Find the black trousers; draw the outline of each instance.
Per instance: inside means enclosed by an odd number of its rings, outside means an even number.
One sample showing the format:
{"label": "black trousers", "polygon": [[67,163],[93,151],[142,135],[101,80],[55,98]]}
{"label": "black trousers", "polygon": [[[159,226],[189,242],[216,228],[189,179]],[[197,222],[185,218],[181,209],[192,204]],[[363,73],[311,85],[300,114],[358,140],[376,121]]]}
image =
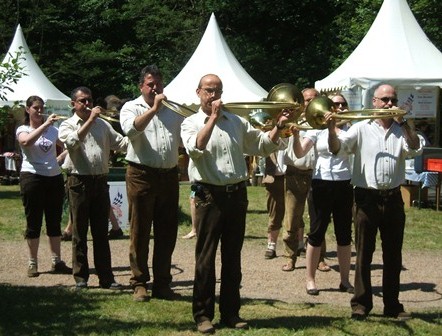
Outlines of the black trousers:
{"label": "black trousers", "polygon": [[216,275],[215,268],[215,261],[218,244],[221,241],[221,280],[219,302],[219,308],[222,319],[229,319],[239,315],[240,305],[240,285],[242,277],[241,268],[241,252],[244,240],[246,212],[248,204],[247,191],[245,187],[232,192],[218,191],[206,186],[195,194],[196,215],[195,215],[197,231],[195,275],[193,293],[193,315],[196,322],[205,318],[210,320],[214,318]]}
{"label": "black trousers", "polygon": [[382,288],[384,308],[384,313],[395,314],[403,311],[403,306],[399,303],[400,275],[402,264],[402,250],[405,221],[404,203],[399,188],[386,191],[382,191],[359,188],[355,188],[356,213],[355,217],[356,233],[356,248],[357,252],[355,274],[355,293],[351,300],[351,306],[353,310],[362,309],[367,315],[373,307],[371,276],[371,267],[373,254],[375,250],[377,231],[379,230],[382,243],[383,271],[382,282]]}

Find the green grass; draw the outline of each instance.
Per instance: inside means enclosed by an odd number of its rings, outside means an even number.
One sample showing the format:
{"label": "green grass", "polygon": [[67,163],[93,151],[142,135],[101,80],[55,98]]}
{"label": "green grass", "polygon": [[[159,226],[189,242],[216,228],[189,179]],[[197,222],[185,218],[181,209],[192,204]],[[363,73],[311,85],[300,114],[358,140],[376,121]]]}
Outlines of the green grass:
{"label": "green grass", "polygon": [[[148,303],[135,303],[127,293],[111,293],[97,288],[78,293],[62,287],[31,287],[2,284],[0,279],[0,335],[191,335],[197,335],[191,315],[191,296],[185,296],[180,300],[172,303],[160,300],[152,300]],[[234,331],[230,329],[217,329],[216,335],[258,335],[262,336],[287,335],[317,336],[326,334],[330,336],[337,335],[442,335],[442,309],[427,309],[412,313],[414,318],[406,322],[399,322],[371,314],[369,319],[363,322],[353,321],[348,318],[348,308],[322,304],[287,304],[270,298],[266,300],[243,299],[241,315],[250,322],[251,329],[247,331]],[[407,210],[407,219],[404,249],[442,251],[442,243],[439,238],[442,213],[433,210],[412,208]],[[0,252],[2,241],[23,239],[22,234],[25,225],[23,211],[17,186],[0,186]],[[247,222],[246,240],[254,242],[262,247],[266,240],[267,215],[265,209],[265,190],[260,187],[249,187],[249,211]],[[189,203],[189,184],[181,186],[180,234],[186,234],[190,228]],[[334,241],[332,228],[328,232],[328,240]],[[0,266],[0,272],[6,272]]]}

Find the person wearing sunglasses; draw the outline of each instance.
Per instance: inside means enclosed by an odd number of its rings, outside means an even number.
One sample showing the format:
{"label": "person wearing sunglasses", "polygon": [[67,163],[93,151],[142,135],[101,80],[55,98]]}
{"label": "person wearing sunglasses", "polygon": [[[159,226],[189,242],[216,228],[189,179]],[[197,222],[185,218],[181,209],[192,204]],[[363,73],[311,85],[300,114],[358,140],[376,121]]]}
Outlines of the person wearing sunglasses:
{"label": "person wearing sunglasses", "polygon": [[[404,306],[399,302],[400,276],[402,265],[402,249],[405,220],[404,204],[399,186],[404,183],[406,158],[420,155],[423,149],[424,139],[415,132],[414,128],[405,121],[402,116],[393,117],[384,119],[370,119],[359,122],[350,127],[347,132],[338,134],[334,129],[329,127],[329,150],[333,153],[345,152],[354,154],[354,159],[351,182],[354,187],[354,193],[356,208],[355,212],[356,244],[355,291],[351,301],[352,319],[364,320],[373,308],[371,273],[372,258],[376,247],[376,237],[379,230],[382,242],[383,268],[382,287],[384,310],[384,316],[396,318],[400,320],[410,319],[411,314],[404,311]],[[386,84],[380,84],[374,91],[372,102],[374,109],[397,109],[397,93],[393,86]],[[334,118],[330,123],[335,123]]]}
{"label": "person wearing sunglasses", "polygon": [[108,217],[110,209],[109,194],[109,187],[107,183],[107,177],[109,170],[108,163],[111,150],[125,151],[127,147],[127,138],[116,132],[109,123],[98,117],[103,110],[100,106],[93,107],[92,91],[88,88],[83,86],[74,89],[71,93],[71,104],[74,115],[62,123],[59,128],[59,138],[64,145],[68,152],[63,165],[67,172],[66,190],[67,190],[73,229],[72,235],[73,263],[73,273],[77,290],[82,290],[88,288],[89,272],[89,266],[87,252],[87,234],[90,225],[93,242],[94,262],[99,281],[99,287],[114,290],[122,290],[122,285],[116,282],[111,268],[111,255],[108,237]]}

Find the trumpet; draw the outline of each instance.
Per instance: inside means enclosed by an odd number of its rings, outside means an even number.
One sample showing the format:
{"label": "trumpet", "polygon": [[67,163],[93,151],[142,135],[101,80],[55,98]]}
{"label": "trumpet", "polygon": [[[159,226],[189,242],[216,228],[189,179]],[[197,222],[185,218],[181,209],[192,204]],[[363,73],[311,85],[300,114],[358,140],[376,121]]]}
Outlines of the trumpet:
{"label": "trumpet", "polygon": [[[288,127],[295,126],[299,129],[324,129],[328,127],[324,117],[326,112],[334,112],[334,105],[332,100],[326,97],[316,97],[308,105],[305,111],[305,120],[298,120],[294,123],[287,124]],[[388,119],[407,114],[406,110],[396,109],[367,109],[363,110],[346,111],[333,114],[332,118],[340,120],[341,123],[345,123],[352,120],[377,119]]]}
{"label": "trumpet", "polygon": [[40,116],[47,117],[54,115],[56,118],[56,120],[64,120],[70,118],[67,116],[52,114],[47,114],[39,113]]}

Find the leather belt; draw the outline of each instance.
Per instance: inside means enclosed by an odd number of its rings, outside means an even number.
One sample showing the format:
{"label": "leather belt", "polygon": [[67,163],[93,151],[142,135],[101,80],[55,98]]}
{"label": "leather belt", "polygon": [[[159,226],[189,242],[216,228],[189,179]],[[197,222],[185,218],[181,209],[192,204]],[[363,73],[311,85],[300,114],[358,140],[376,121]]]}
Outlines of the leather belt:
{"label": "leather belt", "polygon": [[75,177],[85,179],[98,179],[107,178],[108,174],[103,174],[91,175],[73,174],[67,174],[68,177]]}
{"label": "leather belt", "polygon": [[155,168],[140,164],[132,162],[129,161],[128,164],[133,167],[135,168],[149,172],[160,174],[165,174],[177,171],[177,166],[170,168]]}
{"label": "leather belt", "polygon": [[400,187],[396,187],[396,188],[382,190],[374,189],[370,189],[366,188],[356,187],[355,189],[360,191],[385,198],[391,196],[395,194],[400,193]]}
{"label": "leather belt", "polygon": [[247,187],[247,185],[246,181],[241,181],[241,182],[234,184],[225,185],[221,186],[210,184],[198,182],[195,184],[199,184],[205,187],[214,192],[219,192],[232,193]]}

